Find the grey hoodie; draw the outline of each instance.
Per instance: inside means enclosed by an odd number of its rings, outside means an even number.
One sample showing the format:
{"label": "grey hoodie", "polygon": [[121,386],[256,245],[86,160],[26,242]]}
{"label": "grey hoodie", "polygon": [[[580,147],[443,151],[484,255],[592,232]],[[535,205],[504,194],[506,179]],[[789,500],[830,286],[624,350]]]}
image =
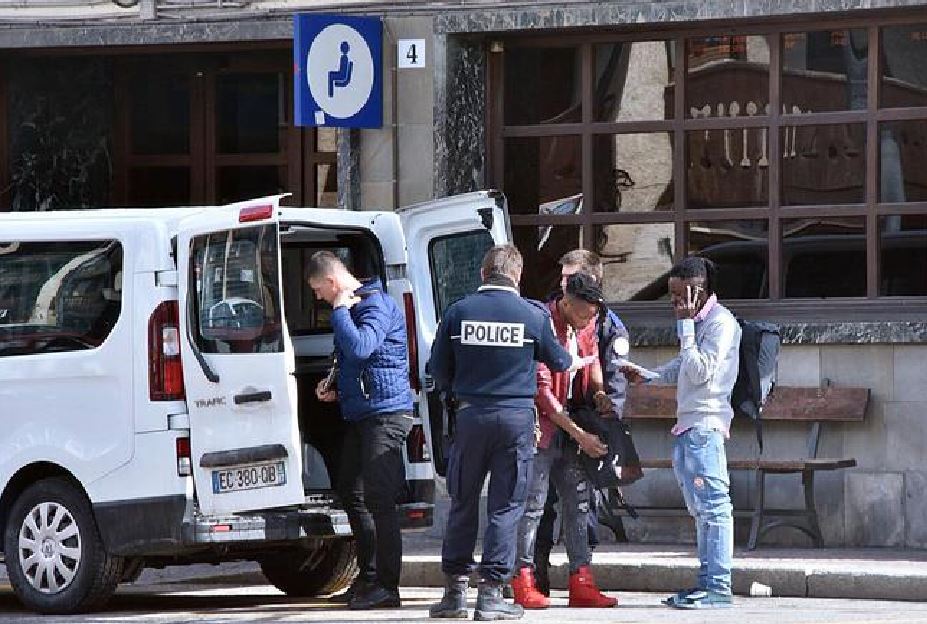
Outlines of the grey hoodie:
{"label": "grey hoodie", "polygon": [[655,370],[662,374],[656,383],[677,384],[677,430],[684,430],[698,425],[728,433],[733,415],[730,398],[738,373],[741,330],[736,318],[720,303],[715,303],[704,320],[696,322],[689,320],[677,322],[677,332],[680,338],[680,355]]}

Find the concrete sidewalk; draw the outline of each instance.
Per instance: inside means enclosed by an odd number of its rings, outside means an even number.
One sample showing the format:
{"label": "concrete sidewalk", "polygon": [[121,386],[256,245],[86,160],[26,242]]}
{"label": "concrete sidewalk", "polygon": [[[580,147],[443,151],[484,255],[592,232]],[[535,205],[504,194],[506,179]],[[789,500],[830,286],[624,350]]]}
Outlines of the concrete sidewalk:
{"label": "concrete sidewalk", "polygon": [[[735,594],[748,595],[753,581],[771,587],[773,596],[902,600],[927,601],[927,551],[864,549],[781,549],[777,548],[735,552],[733,577]],[[605,544],[596,549],[593,558],[593,570],[600,587],[614,591],[671,592],[693,585],[698,567],[693,547],[681,545],[625,544]],[[412,586],[441,585],[440,550],[427,551],[411,544],[404,557],[403,583]],[[568,569],[566,556],[560,547],[551,557],[551,581],[555,588],[565,588]]]}
{"label": "concrete sidewalk", "polygon": [[[871,549],[791,549],[769,548],[751,552],[737,550],[734,561],[734,589],[736,594],[747,595],[754,581],[771,587],[773,596],[927,601],[927,551]],[[605,544],[596,549],[593,561],[596,578],[601,587],[610,591],[661,592],[669,593],[693,584],[698,567],[693,548],[685,545]],[[137,583],[191,582],[213,584],[266,584],[256,563],[234,563],[217,566],[192,566],[145,571]],[[440,542],[423,534],[406,534],[402,582],[407,587],[440,587],[444,583],[440,567]],[[555,588],[566,588],[567,564],[563,549],[559,546],[552,556],[552,582]]]}

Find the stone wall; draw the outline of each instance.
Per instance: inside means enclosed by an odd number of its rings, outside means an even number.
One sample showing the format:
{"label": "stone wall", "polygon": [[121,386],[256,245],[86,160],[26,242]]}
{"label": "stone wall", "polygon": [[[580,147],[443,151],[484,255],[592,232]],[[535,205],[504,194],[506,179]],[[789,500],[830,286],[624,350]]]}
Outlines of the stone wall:
{"label": "stone wall", "polygon": [[[863,423],[834,423],[822,429],[819,457],[856,457],[858,467],[830,473],[819,473],[816,484],[817,501],[825,543],[830,546],[866,546],[927,548],[927,505],[922,495],[927,479],[923,449],[927,436],[927,345],[881,344],[850,345],[788,344],[783,347],[779,367],[779,384],[794,386],[819,386],[826,380],[836,386],[870,387],[871,400]],[[773,459],[805,456],[806,426],[777,422],[764,427],[765,456]],[[682,502],[669,470],[650,471],[643,480],[626,490],[630,501],[637,504]],[[694,539],[689,522],[673,519],[647,519],[625,521],[632,539],[657,541]],[[634,423],[634,435],[642,456],[669,456],[671,440],[663,423]],[[767,500],[770,506],[789,507],[803,500],[799,475],[772,475],[767,484]],[[752,457],[757,451],[751,423],[736,423],[728,446],[730,457]],[[746,507],[752,499],[754,486],[749,472],[732,473],[732,493],[736,505]],[[673,356],[676,350],[669,347],[641,347],[631,355],[644,365],[655,365]],[[776,529],[764,543],[808,545],[811,540],[792,529]],[[746,519],[737,521],[738,537],[743,539],[748,527]]]}
{"label": "stone wall", "polygon": [[[436,52],[432,35],[432,19],[419,17],[384,19],[384,53],[383,64],[384,86],[384,115],[382,128],[358,131],[359,184],[360,200],[357,208],[367,210],[389,210],[433,198],[434,142],[434,127]],[[425,67],[417,69],[396,69],[396,42],[400,39],[425,39]],[[340,150],[340,156],[345,157],[345,150]]]}

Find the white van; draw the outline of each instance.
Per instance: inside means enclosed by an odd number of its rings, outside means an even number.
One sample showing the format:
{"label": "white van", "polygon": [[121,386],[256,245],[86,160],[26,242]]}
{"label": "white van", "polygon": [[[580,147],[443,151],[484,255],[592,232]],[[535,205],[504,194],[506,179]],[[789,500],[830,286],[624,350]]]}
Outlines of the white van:
{"label": "white van", "polygon": [[503,196],[495,192],[479,192],[412,206],[396,213],[279,207],[279,196],[220,207],[109,210],[44,213],[0,213],[0,525],[5,562],[14,591],[29,608],[46,613],[68,613],[102,606],[120,581],[133,580],[144,567],[233,560],[257,560],[270,582],[289,594],[307,596],[334,593],[349,585],[356,573],[350,526],[331,491],[344,426],[336,404],[319,404],[312,389],[328,369],[332,345],[329,307],[314,298],[304,272],[308,257],[320,248],[334,251],[358,276],[378,276],[406,312],[412,381],[417,397],[415,423],[406,445],[407,490],[401,507],[406,527],[430,526],[434,501],[433,440],[440,440],[442,413],[434,399],[431,415],[421,387],[439,312],[450,302],[477,289],[479,260],[487,247],[510,238]]}

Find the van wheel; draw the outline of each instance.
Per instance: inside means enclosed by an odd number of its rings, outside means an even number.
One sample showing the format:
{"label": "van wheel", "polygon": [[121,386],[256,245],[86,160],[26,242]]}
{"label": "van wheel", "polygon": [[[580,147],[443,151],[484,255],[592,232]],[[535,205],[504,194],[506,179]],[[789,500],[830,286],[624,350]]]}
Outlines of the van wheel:
{"label": "van wheel", "polygon": [[269,582],[289,596],[310,597],[333,594],[348,588],[358,573],[356,558],[356,546],[353,538],[348,539],[325,540],[315,548],[300,548],[293,552],[285,552],[277,553],[260,561],[262,571]]}
{"label": "van wheel", "polygon": [[57,477],[41,480],[28,487],[16,500],[11,509],[4,533],[4,551],[10,582],[15,593],[28,608],[45,614],[67,614],[99,608],[111,597],[122,574],[123,559],[108,554],[105,550],[88,500],[80,490],[65,478]]}

